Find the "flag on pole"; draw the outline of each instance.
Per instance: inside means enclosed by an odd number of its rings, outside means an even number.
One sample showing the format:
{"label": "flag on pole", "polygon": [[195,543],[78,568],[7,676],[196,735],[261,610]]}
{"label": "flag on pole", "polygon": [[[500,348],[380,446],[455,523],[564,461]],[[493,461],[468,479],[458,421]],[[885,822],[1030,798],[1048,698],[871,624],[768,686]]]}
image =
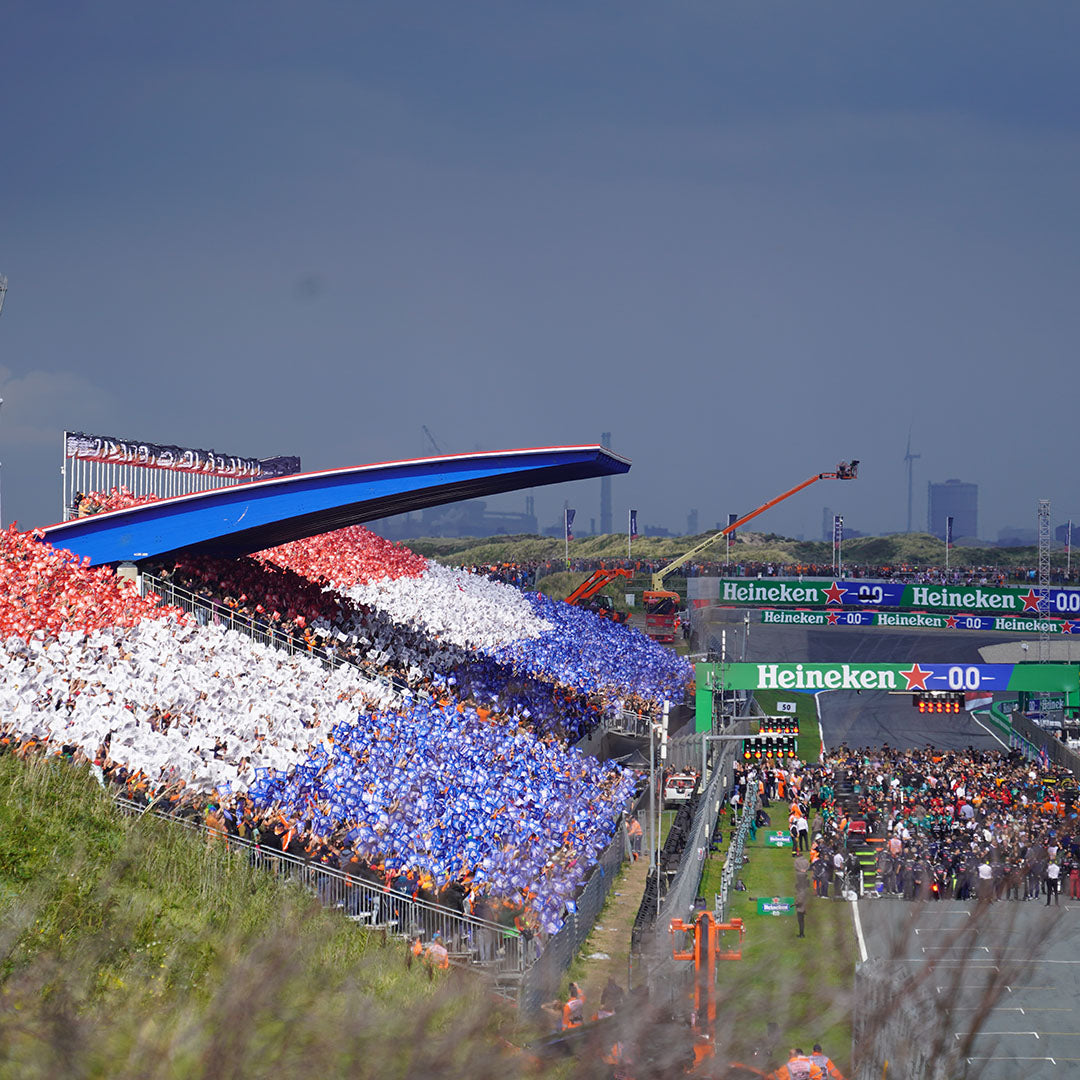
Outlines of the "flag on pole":
{"label": "flag on pole", "polygon": [[947,549],[951,549],[953,538],[953,526],[954,520],[953,516],[947,516],[946,521],[946,545]]}
{"label": "flag on pole", "polygon": [[[728,528],[730,528],[733,524],[739,520],[740,515],[736,513],[728,513]],[[732,541],[735,539],[735,532],[734,531],[728,534]]]}
{"label": "flag on pole", "polygon": [[638,534],[637,521],[637,510],[632,508],[629,512],[629,534],[631,539],[636,538]]}
{"label": "flag on pole", "polygon": [[566,542],[573,540],[572,527],[576,513],[575,509],[566,508],[564,511],[565,535]]}

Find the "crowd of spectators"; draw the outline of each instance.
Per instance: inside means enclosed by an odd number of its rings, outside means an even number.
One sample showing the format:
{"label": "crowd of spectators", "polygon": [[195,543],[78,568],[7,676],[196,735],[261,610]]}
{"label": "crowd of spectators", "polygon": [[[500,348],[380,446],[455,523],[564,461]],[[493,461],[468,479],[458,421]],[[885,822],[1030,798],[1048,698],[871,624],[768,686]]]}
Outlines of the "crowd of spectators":
{"label": "crowd of spectators", "polygon": [[[36,746],[87,757],[105,782],[120,782],[131,796],[193,814],[210,813],[227,828],[259,833],[270,844],[367,875],[414,895],[453,896],[514,911],[522,925],[541,935],[553,932],[615,830],[637,775],[567,748],[567,740],[584,733],[609,703],[604,692],[635,693],[612,680],[589,701],[571,685],[539,679],[524,666],[472,649],[415,621],[397,623],[387,611],[352,599],[269,561],[190,558],[156,566],[157,573],[200,596],[208,605],[185,617],[104,570],[91,570],[41,541],[12,529],[3,535],[0,556],[6,571],[0,594],[0,723],[5,744],[24,751]],[[402,696],[365,677],[364,663],[326,666],[319,652],[347,648],[369,663],[392,661],[424,683],[427,694]],[[290,655],[227,629],[233,617],[261,620],[307,640],[313,647]],[[508,594],[539,628],[538,641],[548,632],[529,600],[508,586],[483,582],[484,597],[492,609]],[[571,635],[583,654],[591,642],[579,623],[568,628],[555,619],[550,629]],[[454,575],[455,593],[472,587],[467,575]]]}
{"label": "crowd of spectators", "polygon": [[1080,818],[1078,814],[1076,776],[1061,766],[1030,761],[1017,751],[854,749],[843,746],[824,754],[820,763],[787,767],[737,769],[734,805],[745,801],[748,784],[757,786],[763,801],[761,819],[786,830],[802,815],[808,821],[810,870],[817,895],[825,897],[858,885],[858,848],[875,849],[872,894],[917,899],[1056,900],[1058,881],[1080,899]]}

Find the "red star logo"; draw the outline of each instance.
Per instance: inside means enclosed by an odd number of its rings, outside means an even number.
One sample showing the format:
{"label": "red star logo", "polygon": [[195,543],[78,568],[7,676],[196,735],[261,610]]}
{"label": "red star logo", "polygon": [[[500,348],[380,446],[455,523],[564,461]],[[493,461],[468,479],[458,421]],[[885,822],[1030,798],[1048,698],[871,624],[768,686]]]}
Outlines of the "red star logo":
{"label": "red star logo", "polygon": [[1070,621],[1066,620],[1061,623],[1061,633],[1070,634],[1075,632],[1074,624]]}
{"label": "red star logo", "polygon": [[954,616],[950,615],[946,621],[946,627],[951,629],[955,629],[958,624],[957,620]]}
{"label": "red star logo", "polygon": [[1038,612],[1040,610],[1039,605],[1040,597],[1032,587],[1027,594],[1021,598],[1024,604],[1024,612],[1030,611],[1034,611]]}
{"label": "red star logo", "polygon": [[834,581],[831,587],[823,591],[828,598],[827,603],[833,603],[838,604],[842,603],[842,597],[848,590],[838,586],[837,582]]}
{"label": "red star logo", "polygon": [[916,689],[927,691],[926,680],[932,673],[931,671],[925,671],[920,668],[916,661],[910,670],[899,672],[907,681],[906,691],[910,691]]}
{"label": "red star logo", "polygon": [[837,625],[838,623],[839,613],[835,612],[829,612],[827,616],[829,625]]}

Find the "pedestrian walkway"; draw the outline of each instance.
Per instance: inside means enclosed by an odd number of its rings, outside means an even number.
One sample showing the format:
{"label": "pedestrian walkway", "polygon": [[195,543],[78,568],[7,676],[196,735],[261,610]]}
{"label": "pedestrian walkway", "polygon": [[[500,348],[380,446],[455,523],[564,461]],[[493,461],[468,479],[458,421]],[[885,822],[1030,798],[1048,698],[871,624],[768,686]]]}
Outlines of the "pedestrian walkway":
{"label": "pedestrian walkway", "polygon": [[[628,980],[631,934],[633,926],[644,892],[649,863],[647,853],[636,861],[625,864],[596,925],[583,948],[579,962],[580,977],[576,980],[585,992],[587,1015],[591,1016],[598,1006],[602,992],[610,977],[624,989],[628,989]],[[589,959],[590,955],[603,958]]]}

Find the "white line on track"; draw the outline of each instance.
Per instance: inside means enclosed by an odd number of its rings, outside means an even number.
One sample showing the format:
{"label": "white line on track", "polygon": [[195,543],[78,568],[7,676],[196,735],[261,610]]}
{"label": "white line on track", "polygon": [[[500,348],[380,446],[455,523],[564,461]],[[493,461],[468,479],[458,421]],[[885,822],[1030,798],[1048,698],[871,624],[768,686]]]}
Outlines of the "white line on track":
{"label": "white line on track", "polygon": [[1008,744],[1002,739],[989,727],[985,724],[972,712],[968,715],[993,738],[1003,747],[1007,750],[1009,749]]}
{"label": "white line on track", "polygon": [[[1016,1036],[1023,1035],[1032,1036],[1041,1042],[1041,1037],[1039,1033],[1035,1031],[995,1031],[993,1032],[980,1032],[980,1035],[1007,1036]],[[958,1040],[968,1037],[971,1033],[963,1032],[955,1032],[954,1037]]]}
{"label": "white line on track", "polygon": [[[986,1061],[990,1062],[999,1061],[1046,1061],[1056,1066],[1057,1060],[1051,1057],[1017,1057],[995,1056],[985,1056],[981,1057],[969,1057],[964,1060],[969,1064],[979,1061]],[[1060,1060],[1067,1061],[1079,1060],[1079,1059],[1066,1058]]]}
{"label": "white line on track", "polygon": [[852,900],[851,903],[853,914],[853,921],[860,953],[860,962],[866,962],[868,955],[865,939],[863,933],[857,900]]}

